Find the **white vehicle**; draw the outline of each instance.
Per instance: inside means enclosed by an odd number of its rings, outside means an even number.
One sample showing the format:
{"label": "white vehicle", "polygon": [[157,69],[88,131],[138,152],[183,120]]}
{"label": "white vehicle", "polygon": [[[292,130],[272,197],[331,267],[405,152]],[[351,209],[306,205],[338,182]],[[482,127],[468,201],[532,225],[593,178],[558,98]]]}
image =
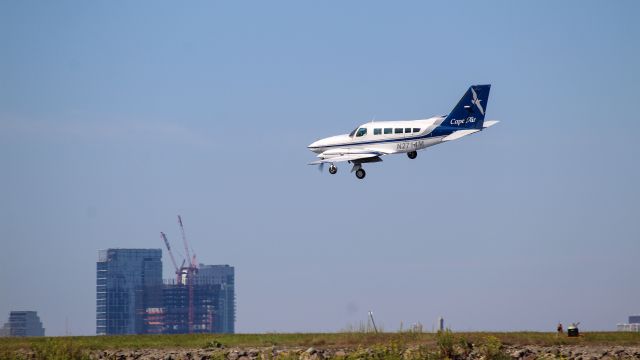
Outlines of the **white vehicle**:
{"label": "white vehicle", "polygon": [[490,85],[473,85],[467,91],[450,114],[418,120],[400,121],[377,121],[364,124],[355,129],[349,134],[338,135],[319,140],[307,146],[311,151],[317,154],[318,160],[309,164],[322,166],[326,163],[330,163],[329,172],[334,175],[338,170],[334,163],[346,161],[353,164],[351,172],[355,172],[358,179],[363,179],[366,174],[362,167],[362,163],[378,162],[382,161],[381,156],[391,154],[406,153],[410,159],[415,159],[418,151],[428,147],[460,138],[480,131],[494,125],[499,122],[494,120],[484,121],[490,89]]}

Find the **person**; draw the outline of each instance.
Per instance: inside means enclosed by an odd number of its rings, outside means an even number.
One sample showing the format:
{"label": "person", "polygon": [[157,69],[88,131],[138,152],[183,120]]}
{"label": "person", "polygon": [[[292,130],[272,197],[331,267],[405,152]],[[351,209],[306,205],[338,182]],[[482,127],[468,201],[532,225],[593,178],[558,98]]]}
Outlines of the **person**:
{"label": "person", "polygon": [[557,330],[557,336],[559,336],[563,334],[563,327],[562,323],[558,323]]}

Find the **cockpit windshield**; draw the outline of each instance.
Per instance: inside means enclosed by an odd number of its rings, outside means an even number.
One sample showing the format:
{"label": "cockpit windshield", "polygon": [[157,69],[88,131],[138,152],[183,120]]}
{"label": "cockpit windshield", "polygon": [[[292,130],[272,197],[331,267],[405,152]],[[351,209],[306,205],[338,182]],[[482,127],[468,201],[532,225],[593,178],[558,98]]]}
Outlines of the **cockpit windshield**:
{"label": "cockpit windshield", "polygon": [[362,128],[357,128],[352,131],[349,133],[349,137],[361,137],[367,134],[367,128],[361,127]]}

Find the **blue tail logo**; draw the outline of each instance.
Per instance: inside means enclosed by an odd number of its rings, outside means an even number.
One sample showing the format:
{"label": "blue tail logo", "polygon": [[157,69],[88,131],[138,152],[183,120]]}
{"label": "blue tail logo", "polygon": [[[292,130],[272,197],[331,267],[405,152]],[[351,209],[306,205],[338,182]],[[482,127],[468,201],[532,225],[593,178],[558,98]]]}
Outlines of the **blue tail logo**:
{"label": "blue tail logo", "polygon": [[482,129],[484,121],[488,100],[491,85],[474,85],[470,87],[451,112],[441,124],[440,126],[458,129]]}

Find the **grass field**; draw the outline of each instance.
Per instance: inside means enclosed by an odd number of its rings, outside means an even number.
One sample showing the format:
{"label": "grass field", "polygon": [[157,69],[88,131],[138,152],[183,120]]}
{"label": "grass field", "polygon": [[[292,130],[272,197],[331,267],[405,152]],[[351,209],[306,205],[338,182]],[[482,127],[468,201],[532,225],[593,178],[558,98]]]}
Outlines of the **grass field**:
{"label": "grass field", "polygon": [[[282,347],[339,347],[348,348],[362,346],[382,345],[393,343],[403,345],[419,345],[435,346],[438,341],[438,335],[433,333],[380,333],[344,332],[346,333],[264,334],[241,334],[155,335],[97,336],[23,338],[0,338],[0,348],[5,353],[23,349],[34,349],[50,347],[67,347],[72,350],[80,350],[164,348],[204,348],[218,343],[226,347],[267,347],[271,346]],[[640,333],[622,332],[597,332],[583,333],[579,338],[557,337],[555,333],[529,332],[475,332],[459,333],[455,332],[454,337],[473,343],[480,342],[491,336],[499,339],[502,344],[509,345],[599,345],[640,346]]]}

